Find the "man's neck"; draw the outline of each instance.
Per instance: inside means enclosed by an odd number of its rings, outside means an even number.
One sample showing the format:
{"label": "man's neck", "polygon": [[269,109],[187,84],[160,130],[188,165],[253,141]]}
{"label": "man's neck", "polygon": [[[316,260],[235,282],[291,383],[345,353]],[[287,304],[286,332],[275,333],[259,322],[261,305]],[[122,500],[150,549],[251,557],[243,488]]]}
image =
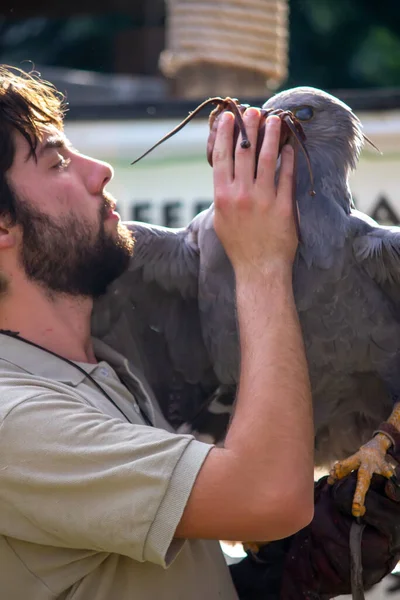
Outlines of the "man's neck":
{"label": "man's neck", "polygon": [[0,300],[0,329],[12,331],[29,340],[70,360],[78,362],[96,362],[92,344],[90,329],[90,323],[93,301],[87,298],[56,295],[51,296],[38,286],[26,281],[20,281]]}

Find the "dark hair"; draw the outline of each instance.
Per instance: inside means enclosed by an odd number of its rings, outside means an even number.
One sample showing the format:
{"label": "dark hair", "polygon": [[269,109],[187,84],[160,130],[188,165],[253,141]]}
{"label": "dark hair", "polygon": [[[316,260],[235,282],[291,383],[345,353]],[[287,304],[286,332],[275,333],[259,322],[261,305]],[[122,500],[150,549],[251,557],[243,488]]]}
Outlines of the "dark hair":
{"label": "dark hair", "polygon": [[0,216],[7,216],[13,225],[17,220],[16,204],[14,194],[7,181],[6,175],[13,163],[15,153],[14,134],[16,130],[25,138],[28,143],[31,155],[35,157],[35,152],[38,144],[42,138],[44,125],[54,125],[58,130],[63,130],[63,121],[66,108],[63,95],[55,89],[53,85],[41,79],[39,74],[34,71],[28,73],[17,68],[4,65],[0,65]]}

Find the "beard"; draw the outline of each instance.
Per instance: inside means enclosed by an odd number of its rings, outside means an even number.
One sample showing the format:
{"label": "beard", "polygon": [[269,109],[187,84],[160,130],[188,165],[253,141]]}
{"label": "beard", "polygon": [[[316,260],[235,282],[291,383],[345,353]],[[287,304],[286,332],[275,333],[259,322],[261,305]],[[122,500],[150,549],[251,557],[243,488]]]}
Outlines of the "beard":
{"label": "beard", "polygon": [[30,206],[26,202],[16,201],[17,223],[22,227],[22,244],[20,252],[20,260],[28,279],[40,285],[51,295],[58,294],[86,297],[95,299],[105,293],[109,284],[122,275],[127,268],[133,253],[134,241],[132,233],[120,222],[113,234],[106,231],[105,226],[106,217],[112,204],[112,198],[104,193],[103,204],[99,212],[99,227],[97,233],[93,235],[93,224],[80,220],[72,215],[56,220]]}

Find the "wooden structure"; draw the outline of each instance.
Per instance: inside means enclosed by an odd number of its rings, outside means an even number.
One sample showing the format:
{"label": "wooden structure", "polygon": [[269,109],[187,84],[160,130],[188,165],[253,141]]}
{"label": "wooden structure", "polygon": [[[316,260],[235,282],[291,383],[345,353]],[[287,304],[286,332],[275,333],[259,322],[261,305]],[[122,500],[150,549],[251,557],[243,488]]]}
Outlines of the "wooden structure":
{"label": "wooden structure", "polygon": [[288,56],[288,0],[166,0],[167,10],[166,37],[166,48],[160,55],[160,68],[164,75],[170,79],[174,96],[186,98],[201,98],[212,95],[230,96],[244,95],[248,97],[264,96],[277,87],[286,79]]}

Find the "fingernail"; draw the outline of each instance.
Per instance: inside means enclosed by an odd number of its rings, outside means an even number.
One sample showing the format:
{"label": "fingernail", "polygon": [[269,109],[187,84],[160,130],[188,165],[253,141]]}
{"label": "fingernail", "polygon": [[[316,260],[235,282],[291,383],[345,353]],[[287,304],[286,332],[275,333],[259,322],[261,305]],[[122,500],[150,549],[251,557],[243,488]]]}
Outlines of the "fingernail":
{"label": "fingernail", "polygon": [[245,111],[244,116],[247,117],[251,118],[254,117],[259,116],[260,112],[259,109],[258,109],[254,107],[250,107]]}
{"label": "fingernail", "polygon": [[266,124],[266,125],[268,128],[275,127],[279,124],[280,120],[278,116],[274,115],[267,117]]}
{"label": "fingernail", "polygon": [[232,113],[226,111],[222,113],[221,118],[221,122],[225,123],[229,122],[232,116]]}

